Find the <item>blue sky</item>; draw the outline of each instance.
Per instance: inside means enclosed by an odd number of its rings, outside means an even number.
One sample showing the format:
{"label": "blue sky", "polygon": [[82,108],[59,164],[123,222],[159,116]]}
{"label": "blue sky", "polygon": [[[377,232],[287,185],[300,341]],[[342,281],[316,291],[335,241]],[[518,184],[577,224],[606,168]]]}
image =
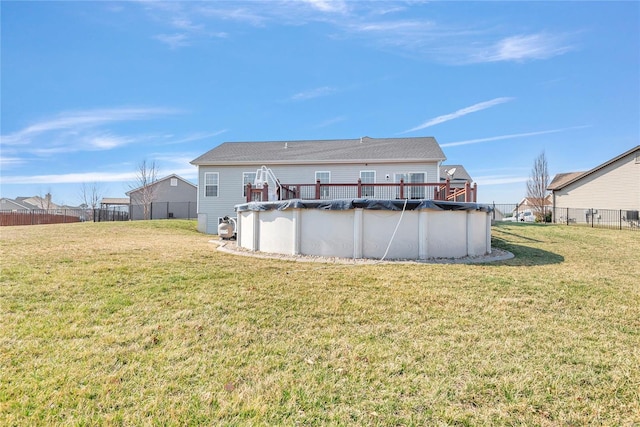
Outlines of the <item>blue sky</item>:
{"label": "blue sky", "polygon": [[1,111],[0,196],[10,197],[52,194],[55,203],[79,204],[82,184],[97,185],[104,197],[121,197],[135,185],[136,170],[141,161],[156,162],[161,177],[174,173],[196,182],[196,169],[188,162],[222,142],[376,137],[435,136],[451,164],[463,164],[479,186],[480,202],[513,203],[525,196],[526,182],[536,157],[544,150],[551,174],[590,169],[640,143],[640,2],[497,2],[275,1],[215,2],[88,1],[56,2],[3,1],[1,5]]}

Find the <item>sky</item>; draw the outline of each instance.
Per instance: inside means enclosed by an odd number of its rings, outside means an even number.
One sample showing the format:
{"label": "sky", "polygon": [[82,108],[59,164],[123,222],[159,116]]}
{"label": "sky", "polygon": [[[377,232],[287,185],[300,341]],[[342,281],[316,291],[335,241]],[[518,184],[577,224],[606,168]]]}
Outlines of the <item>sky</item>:
{"label": "sky", "polygon": [[93,187],[104,197],[122,197],[135,186],[139,164],[155,162],[159,177],[175,174],[196,183],[198,170],[188,162],[226,141],[271,141],[434,136],[451,164],[462,164],[478,185],[479,203],[515,203],[523,198],[535,159],[544,152],[551,177],[557,173],[588,170],[640,144],[640,1],[471,2],[280,0],[264,1],[69,1],[4,1],[0,4],[1,34],[0,198],[51,194],[55,204],[79,205],[82,201],[82,188]]}

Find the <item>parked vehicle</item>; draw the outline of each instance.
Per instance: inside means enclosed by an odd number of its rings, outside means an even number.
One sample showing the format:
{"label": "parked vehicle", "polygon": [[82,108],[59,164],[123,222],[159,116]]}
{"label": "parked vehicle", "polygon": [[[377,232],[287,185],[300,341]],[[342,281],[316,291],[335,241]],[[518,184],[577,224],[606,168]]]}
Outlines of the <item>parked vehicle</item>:
{"label": "parked vehicle", "polygon": [[503,218],[503,221],[512,222],[535,222],[535,216],[531,210],[524,210],[526,211],[518,212],[518,213],[511,216],[512,217],[507,217]]}
{"label": "parked vehicle", "polygon": [[535,216],[531,210],[527,210],[518,214],[518,220],[521,222],[535,222]]}

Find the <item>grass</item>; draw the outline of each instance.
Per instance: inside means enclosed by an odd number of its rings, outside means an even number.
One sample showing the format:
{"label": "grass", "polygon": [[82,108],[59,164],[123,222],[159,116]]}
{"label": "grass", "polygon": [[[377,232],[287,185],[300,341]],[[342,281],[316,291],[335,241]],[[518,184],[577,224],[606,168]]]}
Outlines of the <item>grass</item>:
{"label": "grass", "polygon": [[634,232],[531,224],[499,224],[493,228],[494,246],[514,252],[514,259],[486,265],[394,264],[365,265],[311,264],[242,257],[218,252],[190,221],[137,221],[0,228],[0,425],[295,425],[639,425],[640,419],[640,237]]}

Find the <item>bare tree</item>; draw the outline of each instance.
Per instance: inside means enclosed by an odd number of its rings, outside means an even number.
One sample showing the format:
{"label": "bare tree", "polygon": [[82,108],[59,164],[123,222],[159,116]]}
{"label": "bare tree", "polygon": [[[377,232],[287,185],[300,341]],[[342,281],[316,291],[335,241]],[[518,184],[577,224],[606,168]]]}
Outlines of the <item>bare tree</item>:
{"label": "bare tree", "polygon": [[53,207],[52,197],[51,193],[51,189],[49,187],[46,194],[42,195],[42,193],[41,192],[39,196],[36,196],[36,205],[39,209],[48,210],[52,209]]}
{"label": "bare tree", "polygon": [[151,205],[155,197],[157,186],[153,185],[157,180],[158,172],[158,168],[155,161],[147,162],[147,160],[143,160],[138,165],[135,184],[131,189],[136,191],[131,193],[131,205],[141,205],[143,208],[144,220],[151,219]]}
{"label": "bare tree", "polygon": [[535,160],[529,180],[527,182],[527,196],[536,216],[537,220],[544,221],[546,204],[546,199],[548,192],[549,180],[548,165],[544,150]]}
{"label": "bare tree", "polygon": [[95,182],[91,184],[82,183],[80,191],[80,195],[85,209],[91,209],[91,217],[95,219],[95,211],[103,196],[101,186]]}

